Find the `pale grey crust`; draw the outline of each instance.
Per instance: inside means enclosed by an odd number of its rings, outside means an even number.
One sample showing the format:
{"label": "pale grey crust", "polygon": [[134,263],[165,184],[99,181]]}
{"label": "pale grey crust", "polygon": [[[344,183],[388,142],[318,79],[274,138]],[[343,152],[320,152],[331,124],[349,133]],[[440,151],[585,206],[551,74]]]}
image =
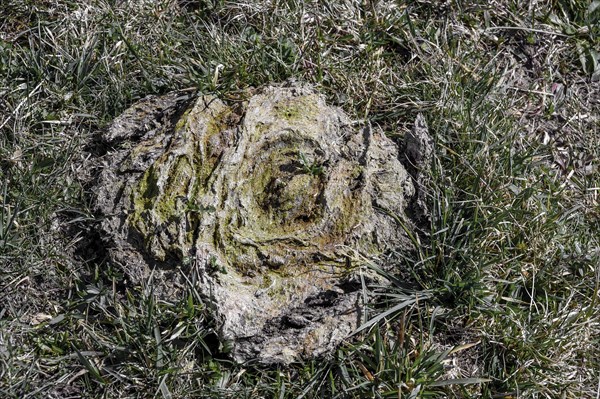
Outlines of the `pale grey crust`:
{"label": "pale grey crust", "polygon": [[95,192],[98,212],[103,215],[102,230],[110,244],[110,258],[121,266],[132,283],[141,283],[152,277],[156,290],[165,298],[177,299],[185,280],[193,281],[211,309],[219,337],[230,346],[233,358],[239,362],[286,363],[330,352],[360,324],[361,277],[370,279],[358,258],[371,259],[389,250],[402,251],[411,247],[404,228],[411,225],[404,214],[409,200],[416,196],[413,181],[399,160],[398,147],[381,132],[368,126],[354,126],[342,110],[326,105],[324,98],[308,86],[295,84],[263,88],[241,105],[233,109],[217,98],[181,92],[145,99],[118,117],[103,138],[115,147],[107,154]]}

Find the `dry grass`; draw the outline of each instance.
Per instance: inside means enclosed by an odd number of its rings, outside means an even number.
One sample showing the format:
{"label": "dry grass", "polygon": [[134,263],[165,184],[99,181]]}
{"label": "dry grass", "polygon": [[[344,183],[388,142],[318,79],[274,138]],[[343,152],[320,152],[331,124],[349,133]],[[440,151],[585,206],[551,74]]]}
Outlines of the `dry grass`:
{"label": "dry grass", "polygon": [[[9,398],[44,397],[371,397],[600,398],[600,297],[600,192],[600,57],[600,3],[579,0],[497,1],[487,4],[475,1],[348,1],[324,2],[280,1],[80,1],[8,0],[0,5],[0,277],[0,396]],[[420,233],[420,250],[413,254],[398,254],[385,261],[398,263],[399,275],[412,275],[410,288],[400,282],[387,290],[369,289],[379,298],[371,316],[386,313],[330,358],[298,364],[286,369],[231,364],[219,354],[220,347],[211,332],[210,319],[191,281],[179,303],[157,302],[150,282],[140,288],[127,285],[117,266],[108,264],[97,239],[85,184],[93,141],[94,134],[129,105],[148,94],[193,86],[229,99],[244,89],[293,78],[313,83],[357,119],[367,119],[382,126],[391,137],[402,138],[420,111],[425,115],[437,148],[430,189],[431,226]]]}

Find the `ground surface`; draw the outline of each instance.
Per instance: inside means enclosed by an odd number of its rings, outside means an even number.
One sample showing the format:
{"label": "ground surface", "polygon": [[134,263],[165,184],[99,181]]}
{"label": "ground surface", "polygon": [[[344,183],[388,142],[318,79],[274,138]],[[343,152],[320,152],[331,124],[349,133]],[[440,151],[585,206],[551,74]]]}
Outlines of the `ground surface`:
{"label": "ground surface", "polygon": [[[593,398],[600,396],[599,222],[600,160],[600,2],[573,0],[475,2],[471,1],[340,1],[334,2],[258,1],[7,1],[0,5],[0,267],[0,397],[48,397],[266,397],[378,397]],[[254,87],[291,78],[312,83],[353,117],[379,125],[391,138],[401,141],[421,112],[435,142],[435,159],[427,189],[431,218],[413,238],[418,251],[408,254],[392,254],[379,262],[396,262],[398,272],[392,288],[365,287],[365,294],[379,297],[362,329],[330,357],[278,369],[232,364],[214,339],[204,304],[191,284],[178,303],[161,302],[154,297],[151,281],[134,286],[125,281],[119,267],[107,263],[95,231],[86,181],[90,178],[89,158],[106,150],[94,146],[94,136],[127,107],[144,96],[192,87],[232,102]]]}

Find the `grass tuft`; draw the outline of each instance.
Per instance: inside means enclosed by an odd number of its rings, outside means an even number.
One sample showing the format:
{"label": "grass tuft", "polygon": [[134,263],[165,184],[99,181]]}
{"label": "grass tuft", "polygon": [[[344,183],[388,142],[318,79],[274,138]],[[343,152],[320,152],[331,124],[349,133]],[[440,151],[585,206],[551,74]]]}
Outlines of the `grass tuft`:
{"label": "grass tuft", "polygon": [[[573,0],[525,2],[496,0],[488,4],[474,1],[342,1],[334,2],[268,1],[211,1],[5,0],[0,6],[0,205],[0,396],[8,398],[51,397],[94,397],[335,398],[368,397],[597,398],[600,394],[599,326],[600,246],[599,104],[600,100],[600,7],[598,1]],[[194,276],[182,276],[181,299],[165,304],[153,290],[152,280],[135,287],[125,280],[117,265],[109,265],[101,241],[93,238],[94,218],[89,208],[90,143],[94,135],[139,98],[190,87],[236,100],[251,88],[291,79],[312,83],[353,117],[380,125],[389,136],[400,142],[420,112],[427,120],[436,149],[426,190],[431,214],[429,227],[413,237],[418,246],[414,253],[394,254],[371,266],[392,282],[386,287],[365,287],[365,294],[375,299],[361,330],[329,358],[305,361],[285,368],[230,364],[212,329],[205,305],[196,293]],[[305,166],[317,174],[320,166],[306,162]]]}

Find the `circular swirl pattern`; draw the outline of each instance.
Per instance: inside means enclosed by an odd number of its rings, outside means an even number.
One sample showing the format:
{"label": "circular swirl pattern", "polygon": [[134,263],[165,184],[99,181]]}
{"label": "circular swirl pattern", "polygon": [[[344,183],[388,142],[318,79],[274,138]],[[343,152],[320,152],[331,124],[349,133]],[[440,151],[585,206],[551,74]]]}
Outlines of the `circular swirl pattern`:
{"label": "circular swirl pattern", "polygon": [[[173,118],[172,124],[147,129],[122,150],[114,153],[102,178],[98,196],[105,196],[105,230],[129,253],[141,253],[137,261],[164,263],[189,263],[200,276],[200,289],[213,304],[221,338],[232,342],[234,358],[241,360],[257,357],[266,362],[278,361],[289,362],[301,356],[321,353],[356,327],[357,293],[340,282],[340,275],[349,276],[353,271],[348,255],[355,252],[371,257],[393,248],[405,248],[407,240],[403,228],[397,222],[404,214],[406,199],[415,193],[411,181],[398,159],[397,147],[382,134],[366,126],[356,129],[341,110],[327,106],[323,98],[306,87],[267,87],[236,111],[215,97],[201,96],[179,116]],[[324,308],[316,299],[334,295]]]}

